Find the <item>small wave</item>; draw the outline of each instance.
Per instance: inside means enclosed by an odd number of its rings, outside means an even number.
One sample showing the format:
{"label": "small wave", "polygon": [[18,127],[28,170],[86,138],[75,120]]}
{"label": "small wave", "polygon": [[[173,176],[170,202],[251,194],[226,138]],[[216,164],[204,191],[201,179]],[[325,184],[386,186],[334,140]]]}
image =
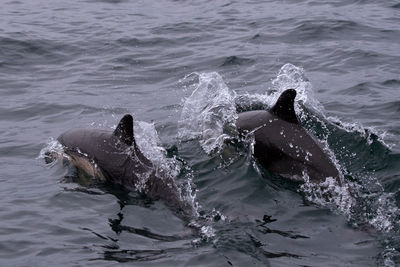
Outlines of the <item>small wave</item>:
{"label": "small wave", "polygon": [[17,39],[4,37],[0,37],[0,56],[2,59],[2,64],[6,66],[35,65],[39,62],[43,64],[60,64],[60,62],[66,62],[70,60],[70,56],[67,54],[76,49],[68,45],[51,40],[41,39]]}
{"label": "small wave", "polygon": [[322,21],[308,20],[306,21],[302,21],[300,25],[299,25],[286,35],[285,35],[284,39],[286,39],[298,42],[299,40],[303,42],[308,41],[315,41],[316,38],[320,40],[326,39],[329,40],[333,39],[338,36],[346,36],[350,33],[352,33],[361,27],[361,25],[358,25],[356,22],[347,20],[328,20]]}
{"label": "small wave", "polygon": [[340,119],[341,118],[330,116],[329,116],[325,118],[336,127],[337,127],[344,130],[348,133],[358,134],[358,135],[366,140],[369,145],[370,145],[376,140],[381,144],[385,146],[386,148],[391,149],[396,145],[385,141],[387,136],[391,135],[386,131],[379,130],[372,127],[365,127],[361,124],[356,122],[345,122]]}
{"label": "small wave", "polygon": [[[63,113],[75,112],[78,110],[85,110],[86,114],[105,110],[101,108],[95,106],[91,106],[82,104],[59,104],[44,102],[33,102],[27,103],[23,105],[14,107],[13,109],[5,108],[0,108],[0,117],[2,120],[13,121],[22,121],[30,119],[41,118],[42,120],[51,119],[59,119],[59,115],[60,111],[65,112]],[[122,109],[116,109],[113,111],[118,111]]]}
{"label": "small wave", "polygon": [[400,9],[400,3],[398,3],[391,6],[391,7],[396,9]]}
{"label": "small wave", "polygon": [[111,4],[119,4],[124,3],[129,1],[125,0],[87,0],[87,2],[94,2],[96,3],[101,2]]}
{"label": "small wave", "polygon": [[396,87],[400,86],[400,80],[398,79],[389,79],[391,80],[387,80],[382,83],[385,86],[392,86],[398,88]]}
{"label": "small wave", "polygon": [[117,43],[123,46],[130,47],[142,47],[161,46],[165,46],[167,47],[175,44],[176,41],[173,39],[163,38],[159,37],[155,38],[154,37],[152,38],[144,38],[140,39],[136,38],[121,38],[117,40]]}
{"label": "small wave", "polygon": [[227,56],[221,66],[222,67],[234,65],[247,65],[252,64],[255,62],[251,59],[237,56],[229,56],[228,58]]}

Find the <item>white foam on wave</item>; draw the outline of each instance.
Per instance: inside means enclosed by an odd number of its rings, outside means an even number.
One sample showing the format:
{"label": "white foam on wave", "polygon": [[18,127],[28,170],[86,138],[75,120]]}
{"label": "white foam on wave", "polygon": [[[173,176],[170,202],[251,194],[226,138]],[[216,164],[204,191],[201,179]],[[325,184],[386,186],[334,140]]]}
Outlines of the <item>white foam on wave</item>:
{"label": "white foam on wave", "polygon": [[395,204],[393,200],[394,195],[391,193],[386,193],[379,195],[376,199],[376,205],[377,207],[375,216],[371,217],[370,223],[375,226],[375,228],[383,232],[388,233],[394,229],[394,223],[398,223],[397,218],[399,211]]}
{"label": "white foam on wave", "polygon": [[218,237],[215,230],[213,226],[215,222],[219,221],[223,223],[229,220],[228,219],[223,213],[219,211],[214,208],[213,210],[203,215],[198,217],[199,220],[194,220],[189,224],[194,227],[195,227],[200,230],[200,237],[193,240],[192,242],[195,246],[203,241],[209,242],[208,241],[212,240],[215,242],[217,241]]}
{"label": "white foam on wave", "polygon": [[303,176],[306,182],[300,186],[299,191],[302,192],[307,200],[318,205],[331,208],[331,210],[340,212],[350,218],[355,201],[351,195],[349,186],[345,184],[341,186],[335,179],[331,177],[327,177],[324,182],[316,183],[310,182],[307,175],[305,173]]}
{"label": "white foam on wave", "polygon": [[398,218],[400,217],[400,211],[396,204],[395,194],[386,192],[376,177],[372,176],[368,177],[362,177],[364,179],[362,184],[358,185],[359,191],[367,191],[360,194],[364,203],[359,209],[362,211],[361,216],[367,223],[380,232],[383,233],[386,238],[384,242],[384,246],[379,258],[384,266],[397,266],[393,260],[400,257],[400,252],[395,249],[391,243],[398,244],[398,233],[400,226]]}
{"label": "white foam on wave", "polygon": [[361,124],[357,122],[346,122],[341,120],[340,118],[332,116],[327,116],[326,119],[337,126],[339,128],[351,133],[356,133],[358,134],[367,140],[367,141],[370,146],[372,144],[374,140],[373,135],[377,136],[377,140],[382,144],[389,149],[392,149],[395,145],[395,144],[387,142],[386,139],[391,135],[386,131],[379,130],[373,127],[365,127]]}

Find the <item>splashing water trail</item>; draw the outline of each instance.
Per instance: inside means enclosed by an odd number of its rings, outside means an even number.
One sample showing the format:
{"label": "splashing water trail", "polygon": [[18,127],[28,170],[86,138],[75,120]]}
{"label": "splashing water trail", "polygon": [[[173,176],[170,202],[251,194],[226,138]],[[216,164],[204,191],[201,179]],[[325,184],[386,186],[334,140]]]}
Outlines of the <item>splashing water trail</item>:
{"label": "splashing water trail", "polygon": [[[138,146],[145,156],[147,158],[151,160],[156,169],[156,175],[162,179],[166,177],[172,178],[175,183],[177,183],[176,179],[182,171],[183,166],[175,157],[169,158],[167,157],[167,153],[160,140],[156,129],[154,123],[149,123],[138,120],[134,126],[134,130]],[[192,185],[193,174],[189,171],[183,182],[178,185],[181,199],[192,207],[193,214],[196,218],[198,215],[198,204],[196,201],[196,192],[193,190]]]}
{"label": "splashing water trail", "polygon": [[306,182],[300,186],[299,191],[304,194],[305,198],[309,201],[318,205],[331,208],[333,211],[337,211],[345,215],[349,219],[351,215],[352,208],[355,203],[349,192],[349,186],[347,185],[340,186],[335,179],[331,177],[327,177],[323,182],[317,184],[309,181],[307,174],[303,174],[303,178],[304,178]]}
{"label": "splashing water trail", "polygon": [[149,123],[141,121],[137,121],[134,127],[135,136],[140,150],[142,151],[146,158],[150,160],[156,168],[157,173],[162,173],[170,177],[175,177],[181,172],[181,167],[178,161],[173,158],[167,158],[166,155],[167,153],[164,147],[162,147],[161,142],[158,136],[157,132],[153,123]]}

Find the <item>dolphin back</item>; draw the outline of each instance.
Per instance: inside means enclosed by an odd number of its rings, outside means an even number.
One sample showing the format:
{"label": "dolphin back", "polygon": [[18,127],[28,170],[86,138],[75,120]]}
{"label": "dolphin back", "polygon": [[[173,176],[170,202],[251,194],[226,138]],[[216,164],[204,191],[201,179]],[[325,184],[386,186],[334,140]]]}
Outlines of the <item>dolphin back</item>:
{"label": "dolphin back", "polygon": [[60,135],[58,140],[64,147],[65,152],[76,159],[80,156],[86,158],[98,166],[101,170],[103,174],[107,179],[121,184],[131,189],[136,187],[141,175],[145,175],[152,171],[152,164],[141,152],[137,146],[133,136],[133,119],[131,115],[125,115],[119,123],[114,132],[94,129],[72,129]]}
{"label": "dolphin back", "polygon": [[340,183],[339,172],[331,160],[324,152],[320,143],[307,132],[299,123],[296,116],[294,108],[294,101],[296,94],[296,90],[290,89],[282,93],[276,103],[269,111],[261,110],[240,113],[237,120],[236,125],[240,133],[245,134],[252,132],[254,135],[254,157],[267,169],[290,179],[298,181],[304,181],[304,173],[307,173],[311,181],[322,181],[329,177],[333,177]]}
{"label": "dolphin back", "polygon": [[[133,133],[133,120],[131,115],[125,115],[121,120],[114,132],[94,129],[72,129],[60,135],[58,140],[64,147],[65,153],[69,155],[71,159],[71,163],[82,169],[90,175],[96,174],[99,168],[101,171],[101,175],[108,181],[120,184],[131,190],[138,190],[155,200],[162,199],[166,205],[170,207],[183,216],[188,217],[193,213],[192,206],[181,198],[180,190],[175,183],[173,177],[159,176],[156,173],[152,163],[145,157],[137,146],[135,140]],[[91,167],[88,163],[94,163],[96,168]]]}

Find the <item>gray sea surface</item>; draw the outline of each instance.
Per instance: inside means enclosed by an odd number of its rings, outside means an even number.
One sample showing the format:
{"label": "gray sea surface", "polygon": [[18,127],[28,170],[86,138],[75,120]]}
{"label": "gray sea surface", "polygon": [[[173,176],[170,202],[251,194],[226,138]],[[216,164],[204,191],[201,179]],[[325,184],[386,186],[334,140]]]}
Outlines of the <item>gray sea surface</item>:
{"label": "gray sea surface", "polygon": [[[392,0],[267,1],[115,0],[29,1],[1,0],[0,16],[0,266],[110,266],[124,264],[131,266],[399,266],[400,259],[400,2]],[[46,162],[44,152],[57,150],[57,136],[73,127],[82,127],[112,130],[126,113],[133,114],[138,142],[157,167],[167,171],[187,194],[197,214],[189,223],[178,216],[161,201],[153,201],[138,193],[112,184],[98,183],[64,162]],[[307,184],[300,186],[269,173],[257,164],[251,154],[251,145],[235,144],[234,122],[238,112],[270,107],[282,91],[288,88],[297,89],[296,112],[303,126],[322,143],[353,193],[349,195],[328,181],[320,185]]]}

